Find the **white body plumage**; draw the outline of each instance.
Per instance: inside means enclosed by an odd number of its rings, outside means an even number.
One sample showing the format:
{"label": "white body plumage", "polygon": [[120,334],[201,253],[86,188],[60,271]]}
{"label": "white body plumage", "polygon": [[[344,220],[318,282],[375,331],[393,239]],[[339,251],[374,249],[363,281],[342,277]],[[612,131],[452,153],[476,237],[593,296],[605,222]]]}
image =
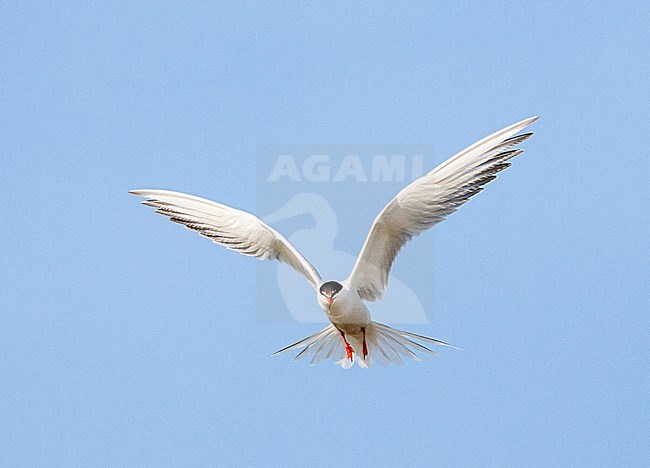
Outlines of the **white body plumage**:
{"label": "white body plumage", "polygon": [[372,322],[368,308],[358,295],[356,291],[350,288],[347,281],[340,281],[342,288],[336,295],[336,299],[329,306],[325,297],[321,294],[317,292],[317,299],[320,307],[326,314],[330,322],[340,330],[347,334],[356,335],[361,333],[361,328],[366,327]]}

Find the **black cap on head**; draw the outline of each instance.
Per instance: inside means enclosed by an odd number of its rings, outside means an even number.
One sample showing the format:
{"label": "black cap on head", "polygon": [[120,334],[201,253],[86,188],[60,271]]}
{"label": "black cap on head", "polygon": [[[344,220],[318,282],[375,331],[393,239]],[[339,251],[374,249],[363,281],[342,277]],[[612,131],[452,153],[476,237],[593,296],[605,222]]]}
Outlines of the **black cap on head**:
{"label": "black cap on head", "polygon": [[326,296],[329,295],[329,296],[333,296],[335,295],[343,288],[341,284],[335,281],[328,281],[323,284],[320,288],[320,293]]}

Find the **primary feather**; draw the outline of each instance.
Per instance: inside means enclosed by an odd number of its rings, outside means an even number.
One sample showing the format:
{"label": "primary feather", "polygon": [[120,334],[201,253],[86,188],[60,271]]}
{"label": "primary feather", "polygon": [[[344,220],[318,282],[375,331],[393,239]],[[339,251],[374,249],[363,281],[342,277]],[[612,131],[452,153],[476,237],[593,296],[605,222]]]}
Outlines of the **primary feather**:
{"label": "primary feather", "polygon": [[420,234],[441,221],[482,190],[485,185],[496,178],[496,174],[509,166],[509,160],[521,153],[522,149],[511,149],[531,137],[531,133],[513,136],[538,118],[533,117],[511,125],[481,140],[455,155],[424,176],[411,183],[397,194],[384,208],[376,218],[362,248],[352,272],[347,281],[356,289],[360,297],[367,301],[375,301],[381,298],[386,290],[390,269],[399,251],[411,238]]}
{"label": "primary feather", "polygon": [[130,191],[130,193],[147,198],[142,204],[155,208],[157,213],[167,216],[171,221],[181,224],[220,245],[243,254],[257,257],[261,260],[274,259],[289,265],[305,277],[317,289],[322,281],[318,272],[282,235],[253,215],[203,198],[172,191],[143,189]]}

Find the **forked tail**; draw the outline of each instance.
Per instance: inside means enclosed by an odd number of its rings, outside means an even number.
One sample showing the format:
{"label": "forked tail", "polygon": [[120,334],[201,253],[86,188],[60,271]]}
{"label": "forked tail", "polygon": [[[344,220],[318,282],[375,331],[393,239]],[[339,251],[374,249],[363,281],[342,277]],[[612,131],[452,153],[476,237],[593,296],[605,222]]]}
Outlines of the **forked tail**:
{"label": "forked tail", "polygon": [[[377,322],[372,322],[366,329],[366,337],[368,353],[364,360],[362,352],[362,335],[355,336],[345,335],[354,350],[354,360],[362,367],[369,367],[375,363],[384,366],[394,363],[402,365],[405,358],[421,361],[416,352],[423,352],[434,355],[437,354],[420,342],[430,343],[459,349],[454,346],[439,340],[393,328]],[[345,368],[350,368],[354,363],[347,358],[343,341],[340,332],[334,325],[330,324],[322,330],[304,339],[275,352],[271,356],[295,349],[303,348],[293,360],[295,361],[312,355],[311,366],[325,360],[331,360]]]}

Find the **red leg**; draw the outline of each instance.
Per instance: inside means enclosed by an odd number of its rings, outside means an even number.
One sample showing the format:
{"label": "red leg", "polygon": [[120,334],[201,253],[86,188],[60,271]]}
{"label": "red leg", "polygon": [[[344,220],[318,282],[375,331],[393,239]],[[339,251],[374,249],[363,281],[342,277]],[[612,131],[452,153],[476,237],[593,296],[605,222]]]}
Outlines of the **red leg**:
{"label": "red leg", "polygon": [[353,353],[354,351],[350,344],[347,341],[344,332],[340,331],[344,344],[345,350],[346,350],[347,358],[351,361],[353,361]]}
{"label": "red leg", "polygon": [[366,331],[365,327],[363,328],[361,328],[363,336],[363,340],[362,343],[363,347],[362,352],[363,350],[363,358],[365,359],[368,354],[367,344],[366,339]]}

